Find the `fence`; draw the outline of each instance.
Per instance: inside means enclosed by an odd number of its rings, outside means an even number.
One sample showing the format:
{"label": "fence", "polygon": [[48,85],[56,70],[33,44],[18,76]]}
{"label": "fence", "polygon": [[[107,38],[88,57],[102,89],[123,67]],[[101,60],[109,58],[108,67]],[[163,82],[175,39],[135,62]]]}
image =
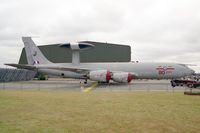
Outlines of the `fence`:
{"label": "fence", "polygon": [[20,69],[12,69],[4,68],[0,68],[0,82],[5,82],[20,81],[25,81],[33,79],[36,74],[36,72],[28,70]]}

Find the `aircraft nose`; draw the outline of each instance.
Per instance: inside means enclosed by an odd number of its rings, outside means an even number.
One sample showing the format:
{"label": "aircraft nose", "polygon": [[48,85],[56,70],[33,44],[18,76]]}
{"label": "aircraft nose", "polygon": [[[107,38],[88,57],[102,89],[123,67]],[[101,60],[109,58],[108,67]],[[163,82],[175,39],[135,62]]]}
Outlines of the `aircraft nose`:
{"label": "aircraft nose", "polygon": [[182,71],[183,69],[182,74],[185,76],[189,76],[195,73],[196,72],[187,66],[186,65],[182,65]]}
{"label": "aircraft nose", "polygon": [[194,70],[190,69],[190,73],[193,74],[196,72]]}
{"label": "aircraft nose", "polygon": [[186,66],[187,71],[186,72],[187,75],[191,75],[195,73],[195,71],[187,67]]}

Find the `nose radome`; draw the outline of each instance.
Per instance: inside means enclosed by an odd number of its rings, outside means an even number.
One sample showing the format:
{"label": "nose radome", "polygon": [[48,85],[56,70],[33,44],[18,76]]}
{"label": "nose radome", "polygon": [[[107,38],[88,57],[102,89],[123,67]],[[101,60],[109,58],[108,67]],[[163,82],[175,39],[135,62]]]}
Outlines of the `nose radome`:
{"label": "nose radome", "polygon": [[195,71],[190,68],[186,67],[187,71],[187,75],[191,75],[195,73]]}
{"label": "nose radome", "polygon": [[188,76],[194,74],[196,72],[194,70],[190,68],[186,65],[181,65],[182,67],[183,72],[185,76]]}
{"label": "nose radome", "polygon": [[192,75],[193,74],[196,72],[192,69],[190,69]]}

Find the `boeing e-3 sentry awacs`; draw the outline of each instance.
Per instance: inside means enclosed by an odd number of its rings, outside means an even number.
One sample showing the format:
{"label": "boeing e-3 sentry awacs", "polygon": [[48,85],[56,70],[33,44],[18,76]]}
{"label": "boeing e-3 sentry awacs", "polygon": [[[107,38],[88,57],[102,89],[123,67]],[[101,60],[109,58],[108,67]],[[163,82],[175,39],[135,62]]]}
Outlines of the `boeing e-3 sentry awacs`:
{"label": "boeing e-3 sentry awacs", "polygon": [[111,80],[120,83],[128,83],[135,79],[175,79],[191,75],[195,72],[183,64],[167,63],[135,63],[131,62],[121,63],[116,62],[104,63],[80,63],[79,56],[79,50],[82,48],[86,48],[93,47],[93,44],[83,43],[74,43],[60,44],[60,46],[68,47],[74,50],[72,57],[72,63],[53,63],[48,60],[42,53],[38,47],[36,46],[31,37],[22,37],[22,40],[25,46],[26,55],[27,57],[28,65],[16,64],[5,64],[7,65],[19,68],[32,70],[46,74],[54,75],[63,77],[79,79],[84,79],[86,84],[88,79],[89,80],[101,82],[107,82],[107,83]]}

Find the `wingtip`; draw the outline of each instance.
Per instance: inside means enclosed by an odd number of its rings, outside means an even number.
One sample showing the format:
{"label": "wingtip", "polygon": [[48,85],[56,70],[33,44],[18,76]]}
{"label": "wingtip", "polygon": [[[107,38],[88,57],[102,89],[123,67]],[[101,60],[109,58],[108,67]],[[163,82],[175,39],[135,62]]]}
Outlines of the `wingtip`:
{"label": "wingtip", "polygon": [[13,65],[17,65],[19,64],[11,63],[6,63],[3,65],[8,65],[9,66]]}

